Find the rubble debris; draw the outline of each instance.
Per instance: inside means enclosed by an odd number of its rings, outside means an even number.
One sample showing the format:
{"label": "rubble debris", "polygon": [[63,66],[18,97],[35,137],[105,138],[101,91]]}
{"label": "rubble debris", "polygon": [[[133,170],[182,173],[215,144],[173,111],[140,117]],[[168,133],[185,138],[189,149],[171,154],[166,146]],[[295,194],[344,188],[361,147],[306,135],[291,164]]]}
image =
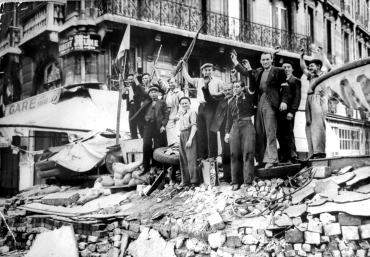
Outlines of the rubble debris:
{"label": "rubble debris", "polygon": [[145,257],[149,256],[154,257],[176,257],[174,249],[174,243],[170,242],[166,242],[156,230],[151,229],[149,230],[145,230],[141,232],[137,240],[131,243],[128,248],[128,253],[134,257]]}
{"label": "rubble debris", "polygon": [[356,176],[352,179],[346,182],[347,187],[348,186],[351,186],[365,179],[370,177],[370,167],[368,166],[360,168],[359,168],[353,171],[353,172],[355,175]]}
{"label": "rubble debris", "polygon": [[302,216],[301,215],[306,212],[307,206],[306,204],[302,204],[300,205],[296,205],[290,206],[286,209],[284,211],[290,218]]}
{"label": "rubble debris", "polygon": [[33,243],[31,248],[29,252],[24,257],[43,257],[56,256],[65,257],[63,256],[78,257],[79,255],[78,248],[74,232],[73,227],[69,226],[65,226],[60,228],[53,231],[43,233],[38,235]]}

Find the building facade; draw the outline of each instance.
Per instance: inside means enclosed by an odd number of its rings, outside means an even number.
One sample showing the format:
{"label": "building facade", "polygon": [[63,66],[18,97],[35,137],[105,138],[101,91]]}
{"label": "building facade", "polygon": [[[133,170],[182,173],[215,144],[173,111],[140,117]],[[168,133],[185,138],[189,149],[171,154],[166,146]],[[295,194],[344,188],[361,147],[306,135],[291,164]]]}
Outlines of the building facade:
{"label": "building facade", "polygon": [[[238,59],[248,58],[253,68],[260,67],[259,60],[262,52],[271,51],[274,46],[281,46],[277,66],[281,65],[282,59],[289,59],[296,64],[294,75],[303,80],[302,100],[295,129],[300,156],[305,158],[307,150],[304,131],[304,109],[308,84],[299,67],[299,53],[302,48],[307,51],[307,61],[311,58],[311,46],[322,46],[330,61],[335,67],[370,56],[370,35],[369,0],[100,0],[84,0],[78,1],[56,0],[44,2],[5,3],[1,5],[0,64],[0,102],[3,116],[7,105],[65,86],[81,85],[91,88],[99,88],[105,84],[109,90],[117,90],[118,72],[113,64],[126,28],[130,25],[130,47],[126,61],[126,72],[132,73],[140,69],[144,72],[151,72],[154,61],[157,57],[158,49],[162,46],[157,66],[162,78],[169,78],[172,70],[187,50],[196,32],[203,22],[206,22],[188,62],[189,74],[195,77],[200,76],[200,66],[207,61],[215,64],[215,75],[227,83],[230,78],[231,67],[230,52],[234,48],[238,53]],[[328,156],[343,155],[370,154],[368,114],[348,109],[340,103],[329,99],[329,107],[328,123],[330,127],[331,139],[335,139],[337,148],[329,149]],[[59,132],[35,130],[26,135],[20,134],[12,139],[12,144],[23,146],[37,150],[61,144],[66,141],[66,135]],[[9,181],[10,176],[13,184],[9,190],[0,194],[11,194],[18,189],[16,185],[19,178],[19,165],[26,156],[12,156],[11,161],[6,156],[10,155],[9,148],[0,148],[1,158],[0,181]],[[183,76],[178,73],[177,78],[184,84]],[[6,172],[11,166],[14,171]]]}

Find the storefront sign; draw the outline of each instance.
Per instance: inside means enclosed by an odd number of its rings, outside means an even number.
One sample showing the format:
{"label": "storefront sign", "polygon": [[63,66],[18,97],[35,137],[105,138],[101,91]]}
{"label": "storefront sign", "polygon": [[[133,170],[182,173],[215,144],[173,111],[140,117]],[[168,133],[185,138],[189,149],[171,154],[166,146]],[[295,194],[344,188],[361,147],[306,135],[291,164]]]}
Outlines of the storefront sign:
{"label": "storefront sign", "polygon": [[52,90],[21,101],[10,104],[5,107],[5,116],[7,116],[23,112],[29,110],[38,108],[50,103],[56,104],[59,100],[62,89],[61,88],[57,88],[57,89]]}
{"label": "storefront sign", "polygon": [[100,47],[100,36],[98,35],[90,35],[76,34],[60,41],[59,46],[59,55],[61,56],[69,53],[75,51],[99,51]]}

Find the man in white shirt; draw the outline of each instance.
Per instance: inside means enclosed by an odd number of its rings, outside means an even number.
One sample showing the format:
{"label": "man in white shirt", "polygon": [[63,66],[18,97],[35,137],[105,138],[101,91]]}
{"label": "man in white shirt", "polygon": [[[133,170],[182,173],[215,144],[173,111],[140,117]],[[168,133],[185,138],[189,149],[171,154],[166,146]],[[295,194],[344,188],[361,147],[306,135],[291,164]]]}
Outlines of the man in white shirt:
{"label": "man in white shirt", "polygon": [[206,102],[203,93],[202,89],[206,83],[207,84],[212,97],[222,97],[222,87],[224,83],[219,79],[212,76],[213,71],[214,67],[212,63],[207,63],[201,66],[201,71],[204,78],[192,78],[188,73],[187,69],[183,65],[183,75],[186,81],[194,86],[197,90],[197,100],[199,103],[197,119],[197,135],[198,157],[203,159],[212,158],[216,158],[218,154],[217,134],[210,130],[211,125],[217,108],[217,104],[211,104]]}

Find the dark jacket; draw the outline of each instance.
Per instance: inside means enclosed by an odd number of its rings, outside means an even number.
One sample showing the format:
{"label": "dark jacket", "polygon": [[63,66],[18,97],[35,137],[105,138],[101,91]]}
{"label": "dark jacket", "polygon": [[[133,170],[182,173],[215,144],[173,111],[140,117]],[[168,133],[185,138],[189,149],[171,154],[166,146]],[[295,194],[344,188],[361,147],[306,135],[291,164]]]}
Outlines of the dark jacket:
{"label": "dark jacket", "polygon": [[[129,98],[129,94],[122,94],[122,99],[126,99],[127,102],[126,103],[127,109],[125,110],[130,111],[136,113],[140,108],[141,102],[145,101],[140,92],[141,92],[139,87],[143,87],[140,85],[138,86],[133,83],[132,82],[133,97],[134,98],[130,100]],[[133,103],[130,103],[130,101],[133,101]]]}
{"label": "dark jacket", "polygon": [[212,104],[216,107],[216,111],[213,120],[211,124],[210,130],[217,133],[217,132],[225,129],[227,112],[228,104],[228,99],[223,98],[218,100],[211,96],[210,91],[209,93],[209,88],[202,88],[205,100],[208,104]]}
{"label": "dark jacket", "polygon": [[[155,110],[157,129],[159,130],[161,126],[162,126],[166,127],[169,117],[169,112],[166,104],[165,101],[161,100],[162,99],[157,99],[157,101],[155,105]],[[148,99],[143,102],[143,103],[141,107],[138,111],[130,120],[139,123],[144,124],[145,122],[145,116],[149,107],[150,107],[152,103],[152,99]]]}
{"label": "dark jacket", "polygon": [[[273,106],[278,109],[281,102],[288,104],[291,98],[290,89],[288,86],[282,86],[280,85],[286,82],[286,76],[284,70],[280,68],[272,66],[267,80],[268,89],[267,96],[270,100]],[[255,91],[260,98],[262,92],[259,92],[259,87],[262,75],[264,68],[259,68],[254,71],[254,76],[250,76],[250,90],[251,92]],[[245,76],[249,75],[248,74],[248,70],[240,64],[234,67],[238,72]]]}
{"label": "dark jacket", "polygon": [[288,113],[296,114],[294,113],[297,112],[300,104],[301,98],[301,80],[292,75],[287,81],[290,87],[290,91],[292,96],[291,99],[291,100],[288,104],[287,114]]}

